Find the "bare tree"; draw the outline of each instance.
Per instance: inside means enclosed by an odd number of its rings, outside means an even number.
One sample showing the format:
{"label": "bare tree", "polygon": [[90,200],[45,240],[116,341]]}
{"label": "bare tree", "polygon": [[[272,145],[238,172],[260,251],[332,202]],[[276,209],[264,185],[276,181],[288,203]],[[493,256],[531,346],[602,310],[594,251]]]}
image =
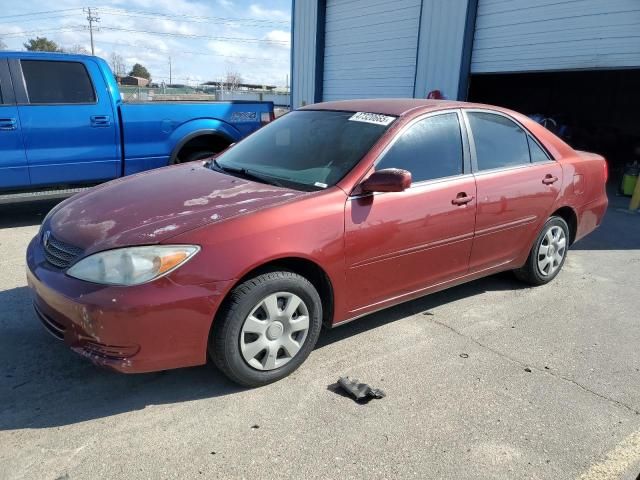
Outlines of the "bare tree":
{"label": "bare tree", "polygon": [[113,73],[118,76],[122,76],[126,74],[126,66],[123,57],[116,52],[112,52],[110,56],[110,63]]}
{"label": "bare tree", "polygon": [[236,71],[227,70],[224,80],[224,84],[225,88],[229,91],[236,91],[243,82],[243,80],[240,73]]}
{"label": "bare tree", "polygon": [[74,44],[74,45],[68,48],[63,48],[64,52],[74,54],[85,55],[89,55],[90,53],[86,48],[79,44]]}

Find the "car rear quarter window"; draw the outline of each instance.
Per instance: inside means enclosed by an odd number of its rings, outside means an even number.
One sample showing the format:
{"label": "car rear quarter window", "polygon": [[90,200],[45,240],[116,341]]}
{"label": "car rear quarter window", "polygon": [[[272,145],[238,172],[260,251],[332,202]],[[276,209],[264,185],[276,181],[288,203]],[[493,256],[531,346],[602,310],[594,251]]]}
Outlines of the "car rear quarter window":
{"label": "car rear quarter window", "polygon": [[529,147],[531,162],[543,162],[551,160],[548,155],[532,137],[528,135],[527,138]]}
{"label": "car rear quarter window", "polygon": [[530,164],[530,157],[527,135],[521,127],[511,120],[501,115],[482,112],[467,112],[475,146],[478,170],[486,170]]}
{"label": "car rear quarter window", "polygon": [[447,177],[461,174],[463,170],[463,150],[460,126],[457,113],[447,113],[433,116],[420,120],[401,133],[399,137],[376,166],[377,170],[389,168],[399,168],[411,172],[413,183]]}
{"label": "car rear quarter window", "polygon": [[21,64],[29,101],[30,104],[83,104],[96,102],[95,90],[85,66],[79,62],[30,60],[22,60]]}

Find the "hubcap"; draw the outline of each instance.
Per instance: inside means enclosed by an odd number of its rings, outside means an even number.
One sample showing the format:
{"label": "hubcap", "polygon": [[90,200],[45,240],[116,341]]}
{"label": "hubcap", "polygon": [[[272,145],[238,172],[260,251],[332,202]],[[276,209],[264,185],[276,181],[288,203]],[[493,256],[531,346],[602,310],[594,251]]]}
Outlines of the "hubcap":
{"label": "hubcap", "polygon": [[561,227],[555,226],[551,226],[547,231],[544,236],[539,248],[537,258],[537,263],[539,271],[543,276],[548,276],[554,274],[560,267],[566,253],[566,236],[564,231]]}
{"label": "hubcap", "polygon": [[253,307],[245,321],[241,331],[240,342],[241,353],[245,361],[252,367],[258,370],[272,370],[286,364],[298,354],[307,336],[309,328],[309,311],[303,300],[295,294],[288,292],[277,292],[266,297]]}

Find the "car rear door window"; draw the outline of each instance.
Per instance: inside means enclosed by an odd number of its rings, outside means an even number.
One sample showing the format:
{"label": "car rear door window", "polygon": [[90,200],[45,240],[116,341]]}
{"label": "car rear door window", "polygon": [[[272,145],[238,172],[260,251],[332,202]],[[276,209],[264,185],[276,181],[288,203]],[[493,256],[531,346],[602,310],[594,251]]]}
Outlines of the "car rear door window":
{"label": "car rear door window", "polygon": [[413,183],[447,177],[461,174],[463,170],[463,150],[461,132],[457,113],[447,113],[429,117],[419,121],[404,131],[376,166],[377,170],[389,168],[400,168],[411,172]]}
{"label": "car rear door window", "polygon": [[95,90],[85,66],[79,62],[30,60],[22,60],[21,65],[30,104],[91,104],[96,102]]}
{"label": "car rear door window", "polygon": [[486,170],[524,165],[530,163],[529,147],[526,133],[516,123],[502,115],[482,112],[468,112],[468,116],[476,151],[478,170]]}
{"label": "car rear door window", "polygon": [[546,152],[539,145],[531,136],[527,136],[528,143],[529,147],[531,162],[542,162],[549,161],[550,159]]}

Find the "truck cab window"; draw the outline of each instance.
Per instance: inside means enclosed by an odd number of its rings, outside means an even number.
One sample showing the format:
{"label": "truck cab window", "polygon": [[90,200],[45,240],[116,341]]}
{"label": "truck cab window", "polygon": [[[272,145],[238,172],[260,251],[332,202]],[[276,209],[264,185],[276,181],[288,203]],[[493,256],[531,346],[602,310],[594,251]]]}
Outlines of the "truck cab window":
{"label": "truck cab window", "polygon": [[96,103],[96,96],[94,88],[88,73],[84,65],[78,62],[61,61],[22,60],[21,64],[30,105],[31,104],[91,104]]}

